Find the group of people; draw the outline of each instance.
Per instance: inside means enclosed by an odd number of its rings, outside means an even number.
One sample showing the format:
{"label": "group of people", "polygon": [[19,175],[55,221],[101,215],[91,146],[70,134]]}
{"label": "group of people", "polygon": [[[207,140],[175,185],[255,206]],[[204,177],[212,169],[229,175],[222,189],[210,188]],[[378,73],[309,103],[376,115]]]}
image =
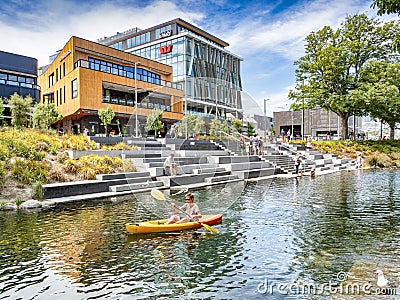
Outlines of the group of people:
{"label": "group of people", "polygon": [[287,132],[286,133],[284,129],[282,129],[280,134],[282,139],[282,142],[290,142],[290,141],[292,138],[292,133],[290,129],[289,128]]}
{"label": "group of people", "polygon": [[255,155],[262,156],[263,154],[263,138],[256,135],[255,135],[251,137],[249,142],[246,142],[244,136],[242,135],[240,139],[240,146],[242,155],[246,154],[249,155]]}

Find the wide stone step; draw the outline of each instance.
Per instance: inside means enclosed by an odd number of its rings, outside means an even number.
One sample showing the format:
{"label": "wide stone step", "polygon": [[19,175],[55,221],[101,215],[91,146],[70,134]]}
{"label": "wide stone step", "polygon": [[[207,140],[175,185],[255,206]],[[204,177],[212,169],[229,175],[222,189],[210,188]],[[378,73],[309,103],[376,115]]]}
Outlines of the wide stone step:
{"label": "wide stone step", "polygon": [[204,174],[188,174],[171,177],[167,177],[161,180],[165,180],[169,181],[164,185],[169,186],[186,185],[196,183],[204,182],[206,178],[213,177],[223,176],[232,174],[228,171],[225,171],[221,172],[212,173]]}
{"label": "wide stone step", "polygon": [[236,175],[227,175],[223,176],[213,177],[205,178],[205,182],[210,183],[225,181],[233,180],[238,179],[238,176]]}
{"label": "wide stone step", "polygon": [[245,155],[247,156],[211,156],[207,159],[210,163],[221,164],[242,163],[249,162],[256,162],[260,161],[260,158],[259,157],[254,155],[249,156]]}
{"label": "wide stone step", "polygon": [[247,179],[260,177],[271,176],[275,174],[276,169],[271,167],[269,168],[265,168],[249,170],[233,171],[232,174],[238,176],[238,178],[243,179]]}
{"label": "wide stone step", "polygon": [[238,171],[254,169],[259,169],[271,167],[271,163],[262,161],[258,161],[260,162],[255,162],[237,163],[233,163],[225,166],[226,170],[231,171]]}
{"label": "wide stone step", "polygon": [[226,169],[222,167],[219,167],[215,168],[207,168],[193,169],[193,173],[196,174],[200,174],[213,173],[226,171]]}
{"label": "wide stone step", "polygon": [[159,181],[150,181],[146,182],[136,183],[131,184],[127,184],[114,186],[110,186],[109,190],[112,192],[120,192],[125,191],[142,189],[149,188],[158,187],[163,186],[163,182]]}
{"label": "wide stone step", "polygon": [[134,178],[151,176],[149,172],[124,172],[126,173],[122,173],[104,174],[100,174],[96,175],[96,179],[99,180],[106,180],[123,179]]}
{"label": "wide stone step", "polygon": [[124,159],[141,158],[154,158],[161,157],[161,153],[151,153],[144,151],[140,151],[139,153],[133,154],[122,154],[122,158]]}

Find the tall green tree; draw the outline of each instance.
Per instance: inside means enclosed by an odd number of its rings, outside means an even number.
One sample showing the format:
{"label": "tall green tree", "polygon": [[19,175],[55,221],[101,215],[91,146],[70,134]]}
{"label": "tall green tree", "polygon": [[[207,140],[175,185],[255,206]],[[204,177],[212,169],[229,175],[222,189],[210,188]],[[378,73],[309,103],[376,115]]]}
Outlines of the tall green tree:
{"label": "tall green tree", "polygon": [[102,122],[105,129],[105,134],[108,135],[107,128],[108,125],[111,124],[112,121],[115,116],[115,114],[113,111],[111,106],[109,104],[108,107],[105,109],[99,109],[98,113],[99,115],[99,117]]}
{"label": "tall green tree", "polygon": [[3,123],[4,118],[3,115],[5,109],[3,100],[0,96],[0,125],[4,124]]}
{"label": "tall green tree", "polygon": [[146,132],[153,131],[156,138],[158,132],[162,127],[163,129],[163,124],[161,120],[163,113],[163,111],[159,109],[153,109],[152,113],[147,118],[145,128]]}
{"label": "tall green tree", "polygon": [[242,134],[242,131],[243,125],[241,120],[235,118],[235,119],[232,120],[232,125],[238,133]]}
{"label": "tall green tree", "polygon": [[178,129],[178,133],[185,135],[187,130],[189,136],[191,136],[204,132],[204,125],[205,123],[202,117],[198,115],[197,116],[193,114],[189,113],[184,116],[182,120],[181,124]]}
{"label": "tall green tree", "polygon": [[291,108],[296,110],[304,108],[313,108],[318,106],[328,111],[332,111],[339,116],[342,126],[340,136],[344,139],[348,137],[348,118],[353,115],[361,115],[365,110],[365,100],[351,96],[361,86],[360,73],[365,64],[371,60],[388,59],[392,53],[392,44],[398,28],[398,22],[383,23],[375,19],[368,18],[365,14],[361,14],[347,17],[339,29],[335,30],[328,26],[310,34],[306,37],[305,55],[295,62],[296,68],[296,88],[289,92],[289,98],[295,100]]}
{"label": "tall green tree", "polygon": [[219,120],[220,119],[215,118],[211,121],[210,126],[210,135],[215,137],[219,137],[220,135],[224,133],[222,132],[229,133],[229,125],[226,119],[223,123]]}
{"label": "tall green tree", "polygon": [[371,6],[373,8],[378,8],[378,15],[389,14],[395,13],[400,14],[400,2],[397,0],[374,0]]}
{"label": "tall green tree", "polygon": [[400,122],[400,63],[395,63],[372,61],[362,70],[361,75],[363,82],[361,88],[354,92],[353,97],[355,98],[359,97],[365,99],[367,104],[366,109],[366,113],[372,117],[380,120],[388,124],[390,128],[390,139],[394,139],[395,129],[397,123]]}
{"label": "tall green tree", "polygon": [[29,114],[31,110],[31,106],[33,101],[33,98],[29,95],[25,97],[20,96],[17,93],[13,93],[15,94],[11,95],[8,102],[10,106],[11,113],[12,119],[11,123],[17,128],[20,128],[27,125],[30,117]]}
{"label": "tall green tree", "polygon": [[51,124],[52,124],[62,119],[63,116],[60,114],[54,104],[49,104],[39,103],[34,106],[34,108],[32,114],[32,124],[34,128],[45,129],[49,129]]}
{"label": "tall green tree", "polygon": [[254,136],[255,132],[255,129],[252,123],[248,122],[247,127],[247,136],[250,137]]}

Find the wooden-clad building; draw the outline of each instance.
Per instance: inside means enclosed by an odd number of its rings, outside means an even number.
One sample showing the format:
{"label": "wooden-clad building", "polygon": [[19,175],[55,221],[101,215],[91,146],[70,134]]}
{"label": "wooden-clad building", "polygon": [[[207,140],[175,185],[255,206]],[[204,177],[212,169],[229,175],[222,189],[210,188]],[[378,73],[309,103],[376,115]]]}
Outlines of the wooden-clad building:
{"label": "wooden-clad building", "polygon": [[98,116],[98,110],[111,106],[116,116],[110,126],[110,130],[116,134],[125,131],[129,134],[135,134],[136,119],[138,123],[138,134],[143,134],[146,117],[151,114],[153,109],[160,109],[164,112],[162,121],[165,125],[165,130],[171,124],[183,118],[183,86],[173,82],[172,67],[162,63],[154,61],[80,38],[73,36],[58,53],[50,65],[40,68],[38,82],[41,89],[40,102],[54,104],[63,116],[57,127],[64,132],[83,132],[87,128],[92,134],[103,133],[104,129]]}

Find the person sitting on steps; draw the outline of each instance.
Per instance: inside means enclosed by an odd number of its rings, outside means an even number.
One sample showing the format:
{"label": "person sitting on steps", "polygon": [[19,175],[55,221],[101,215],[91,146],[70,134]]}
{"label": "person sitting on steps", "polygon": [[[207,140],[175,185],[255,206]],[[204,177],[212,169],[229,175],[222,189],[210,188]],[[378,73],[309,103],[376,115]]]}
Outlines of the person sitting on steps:
{"label": "person sitting on steps", "polygon": [[175,211],[185,212],[185,217],[181,218],[177,215],[172,215],[165,224],[178,224],[188,222],[198,221],[202,216],[197,205],[197,204],[194,203],[194,195],[191,193],[187,193],[185,196],[186,203],[182,206],[178,208],[175,204],[176,203],[171,203],[171,204]]}
{"label": "person sitting on steps", "polygon": [[174,160],[174,154],[175,153],[171,152],[164,162],[163,166],[165,171],[166,175],[173,176],[174,176],[177,174],[178,168],[177,164]]}

